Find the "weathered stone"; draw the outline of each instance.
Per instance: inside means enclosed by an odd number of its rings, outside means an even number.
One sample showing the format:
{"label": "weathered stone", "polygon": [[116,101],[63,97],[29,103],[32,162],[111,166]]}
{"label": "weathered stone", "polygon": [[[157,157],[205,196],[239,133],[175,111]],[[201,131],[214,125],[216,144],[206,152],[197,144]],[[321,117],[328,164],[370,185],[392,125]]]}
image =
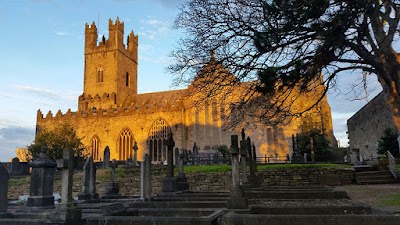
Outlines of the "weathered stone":
{"label": "weathered stone", "polygon": [[177,189],[177,185],[176,180],[174,176],[173,154],[173,149],[175,145],[175,143],[173,139],[173,134],[171,133],[169,133],[168,138],[165,144],[167,147],[167,174],[163,181],[162,191],[165,192],[175,192]]}
{"label": "weathered stone", "polygon": [[3,164],[0,164],[0,218],[9,217],[12,215],[7,212],[8,206],[8,191],[9,175],[8,171],[6,169]]}
{"label": "weathered stone", "polygon": [[27,202],[27,207],[54,207],[53,187],[54,177],[54,172],[57,165],[54,161],[48,158],[45,154],[47,150],[47,146],[42,146],[41,152],[36,159],[28,164],[32,168],[30,186],[30,195]]}
{"label": "weathered stone", "polygon": [[109,168],[110,164],[110,148],[107,146],[106,145],[104,152],[103,167],[104,168]]}
{"label": "weathered stone", "polygon": [[140,189],[141,197],[142,199],[147,200],[151,198],[152,191],[151,172],[151,163],[148,154],[145,154],[144,159],[141,164],[141,191]]}
{"label": "weathered stone", "polygon": [[93,157],[89,157],[86,161],[86,162],[83,168],[83,181],[82,192],[78,195],[78,199],[81,200],[90,201],[94,201],[98,200],[99,195],[96,192],[96,166],[93,161]]}

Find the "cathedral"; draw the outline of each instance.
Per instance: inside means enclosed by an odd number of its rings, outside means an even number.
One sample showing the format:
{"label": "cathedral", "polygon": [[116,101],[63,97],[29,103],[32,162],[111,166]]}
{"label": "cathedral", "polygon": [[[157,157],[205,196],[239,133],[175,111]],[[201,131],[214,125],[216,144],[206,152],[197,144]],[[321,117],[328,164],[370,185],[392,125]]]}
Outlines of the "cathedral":
{"label": "cathedral", "polygon": [[[217,98],[210,99],[207,103],[199,105],[194,104],[194,97],[188,94],[191,90],[192,84],[187,89],[141,94],[137,94],[138,62],[138,36],[130,32],[124,44],[124,23],[118,19],[114,22],[109,19],[109,37],[98,41],[98,33],[95,23],[85,25],[84,62],[84,81],[83,94],[78,97],[78,108],[76,112],[69,110],[63,113],[59,110],[54,115],[50,110],[45,116],[39,108],[37,115],[37,129],[39,133],[41,129],[52,129],[60,124],[64,123],[72,125],[95,161],[101,161],[103,157],[103,151],[107,145],[110,150],[111,159],[125,160],[133,155],[133,145],[137,143],[139,161],[146,152],[154,163],[165,161],[167,153],[165,143],[168,133],[172,132],[176,148],[191,150],[195,142],[199,153],[217,149],[222,145],[230,146],[230,135],[240,133],[227,124],[228,110]],[[292,153],[292,135],[300,132],[300,127],[303,122],[303,118],[295,118],[289,124],[271,127],[261,122],[253,123],[246,128],[246,135],[250,136],[256,147],[258,156],[285,156]],[[331,141],[335,142],[332,129],[331,109],[325,96],[315,109],[310,110],[307,115],[317,119],[312,123],[316,126],[324,129]],[[304,102],[313,95],[304,97]]]}

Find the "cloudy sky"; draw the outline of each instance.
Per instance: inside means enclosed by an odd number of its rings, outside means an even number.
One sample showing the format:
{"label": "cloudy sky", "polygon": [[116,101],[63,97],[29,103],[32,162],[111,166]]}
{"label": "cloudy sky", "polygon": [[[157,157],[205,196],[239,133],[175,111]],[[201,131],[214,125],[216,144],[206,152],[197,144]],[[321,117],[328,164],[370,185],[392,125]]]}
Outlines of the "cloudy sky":
{"label": "cloudy sky", "polygon": [[[70,0],[66,1],[58,0],[4,0],[0,6],[0,18],[2,24],[0,60],[1,64],[0,77],[0,161],[6,161],[15,156],[15,148],[20,147],[25,147],[33,142],[37,110],[41,109],[45,115],[50,109],[54,114],[60,109],[64,112],[70,109],[75,112],[77,108],[77,99],[83,90],[83,60],[84,24],[95,21],[100,35],[108,35],[108,19],[117,17],[125,23],[125,35],[132,30],[139,35],[139,66],[138,89],[139,93],[167,90],[171,88],[171,76],[164,69],[170,63],[169,53],[177,44],[177,40],[182,33],[171,28],[178,11],[177,7],[185,0]],[[331,91],[328,95],[332,110],[335,134],[343,146],[347,146],[346,120],[365,104],[366,100],[358,101],[351,101],[358,94],[350,91],[356,74],[349,74],[339,77],[337,89]],[[371,87],[370,99],[380,91],[375,78],[370,78]]]}

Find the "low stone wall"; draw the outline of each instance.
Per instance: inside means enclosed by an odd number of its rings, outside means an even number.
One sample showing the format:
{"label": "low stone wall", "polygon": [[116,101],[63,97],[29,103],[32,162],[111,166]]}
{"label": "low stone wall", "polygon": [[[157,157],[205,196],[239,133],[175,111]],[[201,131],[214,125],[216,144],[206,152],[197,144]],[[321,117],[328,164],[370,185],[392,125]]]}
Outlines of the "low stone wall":
{"label": "low stone wall", "polygon": [[[338,185],[350,184],[354,182],[354,169],[339,169],[317,168],[307,168],[305,169],[276,169],[264,171],[260,171],[257,173],[263,185],[276,186],[295,186]],[[231,189],[232,183],[232,177],[231,172],[217,172],[215,173],[192,173],[186,175],[190,186],[190,189],[194,191],[226,191]],[[124,178],[117,178],[117,181],[120,185],[120,190],[121,194],[132,195],[136,195],[140,194],[140,179],[139,175],[134,177]],[[153,193],[161,192],[162,182],[164,175],[162,172],[152,176]],[[98,190],[101,195],[104,190],[104,184],[101,184]]]}

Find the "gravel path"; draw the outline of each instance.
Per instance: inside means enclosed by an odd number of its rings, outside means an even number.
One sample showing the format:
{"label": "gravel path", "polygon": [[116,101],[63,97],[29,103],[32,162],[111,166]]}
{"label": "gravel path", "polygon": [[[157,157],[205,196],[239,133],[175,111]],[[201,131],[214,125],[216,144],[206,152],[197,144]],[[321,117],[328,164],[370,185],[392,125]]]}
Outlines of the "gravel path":
{"label": "gravel path", "polygon": [[397,196],[398,199],[400,199],[400,184],[381,184],[379,185],[351,185],[339,186],[335,188],[338,190],[342,190],[347,192],[351,200],[357,203],[359,203],[377,207],[395,212],[400,212],[400,202],[397,204],[391,204],[385,203],[385,200],[390,199]]}

